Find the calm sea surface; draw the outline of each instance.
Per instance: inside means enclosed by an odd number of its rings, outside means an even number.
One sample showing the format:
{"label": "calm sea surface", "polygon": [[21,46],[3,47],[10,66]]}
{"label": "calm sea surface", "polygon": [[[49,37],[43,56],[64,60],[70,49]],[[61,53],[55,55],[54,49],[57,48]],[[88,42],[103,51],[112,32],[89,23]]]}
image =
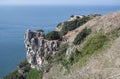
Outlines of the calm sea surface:
{"label": "calm sea surface", "polygon": [[61,6],[63,7],[57,6],[21,6],[23,7],[17,6],[0,6],[0,77],[2,77],[16,68],[17,64],[24,59],[26,54],[23,39],[24,41],[24,33],[27,28],[34,30],[38,29],[42,29],[46,31],[44,32],[48,32],[54,30],[56,26],[58,23],[63,21],[68,20],[71,15],[79,15],[96,14],[107,14],[107,13],[116,11],[120,10],[120,6]]}

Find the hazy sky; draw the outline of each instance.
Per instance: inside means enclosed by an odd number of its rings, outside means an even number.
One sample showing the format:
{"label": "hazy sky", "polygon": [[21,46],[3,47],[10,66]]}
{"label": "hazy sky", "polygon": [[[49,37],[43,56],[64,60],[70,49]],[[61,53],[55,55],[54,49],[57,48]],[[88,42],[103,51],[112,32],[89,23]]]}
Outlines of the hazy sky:
{"label": "hazy sky", "polygon": [[120,5],[120,0],[0,0],[0,5]]}

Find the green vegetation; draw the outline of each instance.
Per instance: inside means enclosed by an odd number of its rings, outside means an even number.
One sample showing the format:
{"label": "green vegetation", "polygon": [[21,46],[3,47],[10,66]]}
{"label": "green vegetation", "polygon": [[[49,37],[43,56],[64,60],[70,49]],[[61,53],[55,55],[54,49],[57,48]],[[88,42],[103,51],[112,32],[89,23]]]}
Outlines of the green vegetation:
{"label": "green vegetation", "polygon": [[62,64],[64,68],[65,67],[69,72],[70,66],[71,66],[76,62],[78,61],[78,58],[80,54],[80,50],[79,52],[77,49],[69,55],[66,55],[66,51],[68,47],[68,44],[67,43],[62,45],[61,46],[59,49],[59,50],[53,58],[55,59],[52,59],[56,61],[53,61],[59,63],[57,64]]}
{"label": "green vegetation", "polygon": [[57,52],[54,56],[48,55],[45,56],[45,60],[49,61],[48,62],[48,64],[46,64],[43,68],[45,72],[49,72],[49,71],[52,66],[52,65],[58,63],[56,64],[60,64],[64,65],[65,61],[66,57],[65,59],[66,55],[66,51],[68,47],[68,46],[67,42],[66,44],[62,44],[59,48]]}
{"label": "green vegetation", "polygon": [[57,63],[62,63],[64,60],[66,53],[67,47],[68,49],[68,44],[64,44],[60,46],[59,49],[54,58]]}
{"label": "green vegetation", "polygon": [[89,39],[85,45],[82,50],[82,56],[89,54],[91,54],[95,53],[99,50],[105,46],[103,45],[106,45],[109,40],[106,36],[100,33],[101,34],[97,34],[93,37]]}
{"label": "green vegetation", "polygon": [[48,63],[52,63],[53,61],[53,57],[50,55],[48,54],[45,56],[45,60],[49,61],[48,62]]}
{"label": "green vegetation", "polygon": [[46,36],[46,39],[51,40],[55,40],[60,39],[60,36],[58,32],[56,31],[51,31],[53,32],[49,32]]}
{"label": "green vegetation", "polygon": [[35,31],[39,32],[43,32],[45,31],[41,29],[39,29]]}
{"label": "green vegetation", "polygon": [[10,73],[6,76],[5,75],[4,79],[25,79],[22,74],[18,73],[18,71],[16,70]]}
{"label": "green vegetation", "polygon": [[70,54],[71,55],[66,55],[66,53],[65,53],[67,49],[67,48],[64,44],[61,49],[60,47],[58,54],[57,52],[57,54],[55,58],[58,60],[56,61],[60,63],[69,71],[71,67],[71,66],[76,65],[74,64],[79,63],[79,66],[83,66],[88,60],[92,55],[96,54],[100,51],[101,51],[103,47],[104,49],[104,46],[108,43],[109,39],[104,35],[101,33],[95,35],[94,36],[87,40],[87,41],[84,45],[82,49],[79,51],[77,49]]}
{"label": "green vegetation", "polygon": [[80,26],[84,24],[92,18],[86,17],[82,18],[83,19],[79,18],[73,21],[68,21],[64,22],[64,24],[62,30],[60,32],[61,37],[62,36],[66,34],[67,32],[75,29]]}
{"label": "green vegetation", "polygon": [[65,56],[63,62],[62,60],[62,65],[69,71],[71,66],[76,62],[78,62],[80,54],[82,53],[76,49],[74,52],[72,52],[68,57],[67,55]]}
{"label": "green vegetation", "polygon": [[113,30],[110,34],[107,34],[113,39],[114,39],[120,36],[120,28],[118,29]]}
{"label": "green vegetation", "polygon": [[55,62],[59,63],[57,64],[62,64],[67,70],[68,68],[68,63],[66,58],[67,56],[66,55],[66,51],[68,47],[68,46],[67,42],[66,44],[61,45],[59,49],[59,50],[54,57]]}
{"label": "green vegetation", "polygon": [[92,29],[88,29],[86,28],[82,30],[76,37],[73,42],[74,45],[78,45],[79,44],[90,34],[91,30]]}
{"label": "green vegetation", "polygon": [[31,69],[28,74],[26,78],[27,79],[42,79],[42,71],[40,71],[36,69]]}
{"label": "green vegetation", "polygon": [[27,60],[25,60],[21,62],[17,65],[21,68],[24,67],[27,65],[28,65]]}
{"label": "green vegetation", "polygon": [[100,33],[95,35],[89,39],[88,40],[85,44],[81,51],[81,55],[79,57],[79,63],[78,61],[79,65],[79,66],[83,66],[88,60],[91,56],[98,53],[104,48],[107,43],[108,45],[109,39],[108,40],[107,36],[103,35],[105,34]]}
{"label": "green vegetation", "polygon": [[75,51],[71,53],[68,59],[69,64],[72,65],[80,59],[78,58],[81,54],[81,52],[76,49]]}
{"label": "green vegetation", "polygon": [[29,64],[28,64],[26,60],[24,61],[23,61],[17,66],[21,69],[18,70],[20,70],[19,73],[17,69],[5,76],[4,79],[42,79],[42,77],[43,71],[42,71],[35,69],[31,69]]}
{"label": "green vegetation", "polygon": [[25,79],[27,74],[28,73],[30,69],[30,65],[28,64],[26,60],[22,61],[18,66],[20,68],[21,72],[20,74],[17,69],[5,76],[4,79]]}
{"label": "green vegetation", "polygon": [[27,62],[27,60],[23,60],[25,61],[20,62],[20,64],[18,64],[19,68],[23,70],[23,73],[29,72],[30,68],[30,66]]}

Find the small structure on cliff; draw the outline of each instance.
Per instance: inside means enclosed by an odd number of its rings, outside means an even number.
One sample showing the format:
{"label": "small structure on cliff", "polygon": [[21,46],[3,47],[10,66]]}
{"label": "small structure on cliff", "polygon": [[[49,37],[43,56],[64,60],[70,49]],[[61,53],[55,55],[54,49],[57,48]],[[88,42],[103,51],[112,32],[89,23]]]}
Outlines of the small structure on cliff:
{"label": "small structure on cliff", "polygon": [[70,20],[68,21],[73,21],[79,18],[81,19],[86,16],[82,15],[81,16],[79,15],[71,15]]}
{"label": "small structure on cliff", "polygon": [[31,66],[31,68],[39,68],[43,66],[41,65],[44,65],[46,63],[45,58],[46,55],[51,55],[55,54],[58,50],[59,44],[58,40],[47,40],[44,38],[44,34],[45,33],[36,31],[34,32],[30,30],[28,28],[25,34],[24,39],[25,46],[27,50],[27,52],[26,57],[28,62]]}

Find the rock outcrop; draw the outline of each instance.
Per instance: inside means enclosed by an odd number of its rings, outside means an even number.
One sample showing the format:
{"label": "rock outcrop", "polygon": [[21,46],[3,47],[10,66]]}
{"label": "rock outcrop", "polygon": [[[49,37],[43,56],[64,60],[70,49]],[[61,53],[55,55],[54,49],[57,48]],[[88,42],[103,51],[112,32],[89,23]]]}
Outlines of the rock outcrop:
{"label": "rock outcrop", "polygon": [[56,31],[61,31],[64,26],[64,22],[60,23],[59,23],[56,28]]}
{"label": "rock outcrop", "polygon": [[59,45],[59,44],[58,40],[46,40],[44,37],[44,33],[42,32],[34,32],[28,29],[25,34],[24,40],[27,51],[26,57],[28,62],[31,66],[31,68],[39,68],[43,66],[41,65],[44,65],[46,63],[45,58],[47,55],[52,55],[56,53],[58,49]]}

